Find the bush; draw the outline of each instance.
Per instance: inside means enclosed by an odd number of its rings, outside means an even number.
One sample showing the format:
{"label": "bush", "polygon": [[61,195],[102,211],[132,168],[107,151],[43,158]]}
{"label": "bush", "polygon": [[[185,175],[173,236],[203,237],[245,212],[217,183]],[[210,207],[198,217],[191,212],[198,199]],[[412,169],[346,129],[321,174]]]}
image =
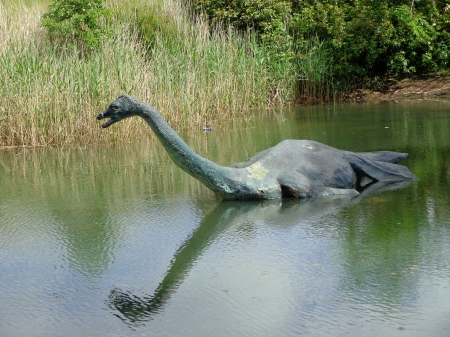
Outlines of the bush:
{"label": "bush", "polygon": [[320,41],[322,59],[324,54],[335,77],[353,79],[387,74],[396,75],[435,71],[449,66],[449,53],[450,5],[444,0],[317,0],[294,1],[258,0],[254,1],[246,0],[227,1],[219,0],[192,0],[195,8],[204,12],[214,21],[226,21],[240,28],[253,28],[260,36],[260,41],[266,45],[281,58],[290,58],[310,45],[309,39],[314,38]]}
{"label": "bush", "polygon": [[104,7],[101,0],[54,0],[49,9],[49,12],[45,13],[42,18],[42,25],[48,29],[49,33],[52,38],[62,38],[76,44],[80,43],[92,50],[98,47],[101,41],[109,32],[100,21],[109,15],[109,10]]}
{"label": "bush", "polygon": [[292,11],[292,5],[290,1],[267,0],[240,0],[234,1],[212,0],[191,0],[193,5],[196,9],[205,13],[212,22],[229,23],[241,30],[254,30],[259,34],[260,40],[265,46],[275,54],[274,57],[285,58],[293,55],[288,55],[292,50],[292,37],[289,33],[289,21]]}
{"label": "bush", "polygon": [[145,45],[148,52],[151,52],[155,43],[155,40],[159,37],[164,39],[168,39],[176,43],[180,40],[180,34],[172,17],[162,12],[162,10],[157,10],[149,6],[140,8],[137,12],[137,28],[140,38]]}

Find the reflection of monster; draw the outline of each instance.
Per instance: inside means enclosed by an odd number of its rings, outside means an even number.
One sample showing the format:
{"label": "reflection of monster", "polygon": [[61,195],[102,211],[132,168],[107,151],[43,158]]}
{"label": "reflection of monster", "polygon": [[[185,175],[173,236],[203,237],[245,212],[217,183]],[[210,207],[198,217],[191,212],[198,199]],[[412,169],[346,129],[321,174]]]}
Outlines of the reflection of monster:
{"label": "reflection of monster", "polygon": [[376,192],[405,187],[410,183],[406,182],[393,184],[379,182],[373,184],[362,190],[360,194],[353,196],[347,195],[294,201],[286,199],[282,200],[260,201],[223,201],[210,213],[203,219],[200,225],[193,234],[176,252],[165,276],[152,295],[143,294],[139,295],[126,290],[118,289],[111,290],[108,301],[108,308],[118,317],[132,328],[140,325],[162,311],[165,304],[183,281],[189,271],[208,246],[226,229],[234,224],[255,222],[262,219],[265,223],[278,224],[296,224],[302,219],[309,219],[315,217],[320,217],[346,206],[356,203],[366,196]]}
{"label": "reflection of monster", "polygon": [[383,181],[396,182],[417,180],[407,167],[395,164],[408,156],[407,154],[387,151],[357,153],[339,150],[314,141],[302,140],[286,140],[273,147],[259,153],[245,162],[232,165],[228,167],[221,166],[196,154],[162,118],[154,108],[129,96],[120,96],[102,113],[96,119],[111,118],[102,126],[105,128],[127,117],[139,116],[145,119],[160,140],[172,159],[177,165],[200,181],[224,199],[271,199],[283,197],[302,198],[344,194],[357,194],[362,187],[373,182]]}

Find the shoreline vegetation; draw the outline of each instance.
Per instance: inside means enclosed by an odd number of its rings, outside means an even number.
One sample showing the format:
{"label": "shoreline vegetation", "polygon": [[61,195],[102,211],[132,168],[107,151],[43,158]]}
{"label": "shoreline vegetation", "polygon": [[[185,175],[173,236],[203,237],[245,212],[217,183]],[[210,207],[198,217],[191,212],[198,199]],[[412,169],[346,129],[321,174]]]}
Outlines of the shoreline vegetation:
{"label": "shoreline vegetation", "polygon": [[[63,43],[52,43],[41,23],[41,16],[46,12],[49,3],[44,1],[11,0],[2,2],[0,8],[0,66],[1,70],[0,135],[0,146],[26,146],[65,145],[79,143],[127,142],[140,137],[148,137],[148,129],[134,120],[127,121],[113,132],[102,130],[95,116],[102,111],[120,94],[129,94],[149,103],[159,110],[168,123],[175,128],[202,128],[210,123],[237,118],[248,118],[248,110],[287,105],[293,98],[294,73],[289,69],[282,69],[275,79],[269,72],[264,61],[264,52],[251,34],[241,34],[230,28],[211,27],[201,18],[193,18],[175,1],[125,1],[115,0],[107,3],[112,13],[108,23],[112,30],[111,37],[102,42],[98,50],[84,57],[77,46]],[[157,32],[152,41],[151,54],[139,35],[138,21],[148,19],[150,25],[155,12],[160,14],[172,31]]]}
{"label": "shoreline vegetation", "polygon": [[[0,0],[0,140],[0,148],[48,146],[97,143],[128,142],[151,134],[140,120],[127,120],[113,132],[102,130],[95,116],[120,94],[128,94],[153,105],[176,131],[183,128],[199,129],[228,120],[252,118],[252,111],[287,106],[299,101],[303,103],[318,103],[331,100],[340,101],[351,99],[349,84],[339,83],[339,89],[330,77],[325,54],[321,53],[320,43],[313,38],[301,53],[297,64],[280,59],[274,60],[271,52],[260,43],[255,33],[243,31],[228,25],[210,24],[211,20],[185,9],[177,0],[112,0],[104,2],[111,14],[101,22],[111,32],[91,53],[78,44],[51,38],[42,24],[42,17],[48,10],[51,0]],[[297,73],[300,65],[302,76]]]}

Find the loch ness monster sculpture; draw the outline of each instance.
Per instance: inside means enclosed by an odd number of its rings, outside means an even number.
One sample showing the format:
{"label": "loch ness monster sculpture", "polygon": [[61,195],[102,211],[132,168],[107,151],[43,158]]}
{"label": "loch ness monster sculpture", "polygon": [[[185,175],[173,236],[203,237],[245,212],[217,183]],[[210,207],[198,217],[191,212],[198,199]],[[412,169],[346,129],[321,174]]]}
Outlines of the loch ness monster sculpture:
{"label": "loch ness monster sculpture", "polygon": [[407,167],[395,164],[408,156],[408,154],[388,151],[364,152],[353,152],[340,150],[315,141],[307,140],[285,140],[276,145],[257,154],[246,161],[228,166],[221,166],[195,153],[164,120],[158,111],[151,106],[127,95],[121,95],[103,112],[96,116],[98,120],[109,118],[101,127],[106,128],[119,121],[134,116],[142,117],[150,126],[176,165],[200,181],[223,199],[239,200],[289,198],[307,198],[331,195],[354,194],[373,183],[380,182],[397,182],[418,180]]}

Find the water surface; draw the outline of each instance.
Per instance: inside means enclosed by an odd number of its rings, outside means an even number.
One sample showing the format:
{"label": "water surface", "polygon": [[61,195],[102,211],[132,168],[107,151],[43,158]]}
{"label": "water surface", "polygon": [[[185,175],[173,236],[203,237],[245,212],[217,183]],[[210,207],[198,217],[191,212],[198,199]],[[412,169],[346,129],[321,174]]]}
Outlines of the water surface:
{"label": "water surface", "polygon": [[0,336],[381,336],[450,336],[450,136],[450,103],[414,102],[415,103],[308,107],[282,112],[271,112],[255,119],[216,126],[213,133],[187,132],[181,135],[198,153],[224,165],[245,160],[253,154],[288,138],[311,139],[342,149],[354,151],[390,150],[410,153],[410,157],[403,162],[420,180],[405,188],[352,198],[346,197],[318,199],[304,201],[280,200],[261,202],[224,202],[173,164],[159,144],[152,140],[118,146],[2,151],[0,157]]}

